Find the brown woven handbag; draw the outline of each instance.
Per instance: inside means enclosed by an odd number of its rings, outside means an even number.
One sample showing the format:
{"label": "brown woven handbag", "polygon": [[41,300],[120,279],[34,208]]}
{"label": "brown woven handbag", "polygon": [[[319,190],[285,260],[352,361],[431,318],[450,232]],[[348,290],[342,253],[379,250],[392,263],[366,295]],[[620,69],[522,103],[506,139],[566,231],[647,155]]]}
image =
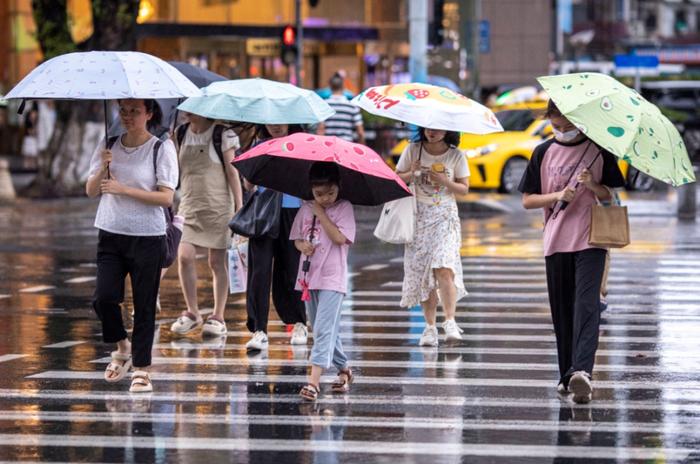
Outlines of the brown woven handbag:
{"label": "brown woven handbag", "polygon": [[589,240],[589,244],[596,247],[613,248],[621,248],[630,244],[630,232],[627,207],[620,205],[618,196],[611,189],[611,194],[613,198],[613,203],[609,206],[604,206],[599,202],[591,207],[591,222]]}

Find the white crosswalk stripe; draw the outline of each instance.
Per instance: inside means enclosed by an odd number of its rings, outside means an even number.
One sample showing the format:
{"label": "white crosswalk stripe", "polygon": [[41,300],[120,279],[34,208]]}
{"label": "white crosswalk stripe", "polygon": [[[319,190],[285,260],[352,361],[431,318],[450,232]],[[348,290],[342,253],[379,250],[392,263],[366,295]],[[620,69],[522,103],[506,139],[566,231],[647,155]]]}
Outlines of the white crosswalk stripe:
{"label": "white crosswalk stripe", "polygon": [[[615,253],[610,280],[610,309],[603,314],[594,378],[595,400],[589,405],[574,405],[569,398],[556,396],[558,366],[542,257],[464,257],[465,283],[470,294],[457,305],[456,320],[464,331],[462,343],[443,343],[436,350],[416,347],[424,322],[420,309],[400,308],[402,257],[352,267],[352,287],[342,307],[341,338],[356,376],[349,395],[333,395],[326,386],[336,377],[330,370],[322,378],[324,389],[316,406],[301,403],[297,391],[304,382],[314,336],[311,330],[308,346],[290,346],[288,329],[276,319],[269,323],[270,347],[261,353],[246,353],[245,305],[240,297],[230,303],[236,314],[227,314],[228,334],[219,338],[173,337],[168,328],[176,313],[160,318],[160,339],[154,344],[152,373],[155,391],[147,396],[127,395],[128,379],[113,386],[104,382],[102,369],[110,362],[109,349],[94,339],[72,334],[44,342],[43,348],[76,348],[67,351],[85,352],[79,361],[47,366],[37,362],[34,355],[11,354],[0,356],[2,366],[25,362],[32,367],[22,376],[23,388],[0,388],[0,426],[27,427],[26,434],[4,428],[0,436],[0,451],[39,449],[69,449],[127,449],[131,453],[155,450],[167,458],[182,452],[194,462],[204,462],[208,453],[242,451],[330,456],[345,463],[359,454],[371,462],[391,454],[393,462],[417,462],[438,457],[452,463],[481,457],[487,462],[533,462],[580,458],[610,462],[629,460],[691,462],[700,443],[700,344],[695,326],[700,320],[700,258],[700,248],[669,247],[665,253]],[[93,284],[91,277],[62,278],[72,288]],[[64,432],[36,433],[31,425],[48,424]],[[38,294],[56,289],[39,285],[27,289]],[[154,432],[130,433],[137,424]],[[261,431],[275,430],[280,436],[263,435]]]}

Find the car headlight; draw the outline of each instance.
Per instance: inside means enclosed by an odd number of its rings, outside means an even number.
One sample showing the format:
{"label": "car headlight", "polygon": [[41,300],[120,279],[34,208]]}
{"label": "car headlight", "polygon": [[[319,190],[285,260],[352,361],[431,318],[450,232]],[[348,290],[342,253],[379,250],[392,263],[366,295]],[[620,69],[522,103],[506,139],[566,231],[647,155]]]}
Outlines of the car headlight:
{"label": "car headlight", "polygon": [[498,144],[491,144],[471,149],[466,151],[466,156],[469,158],[474,158],[482,156],[493,152],[498,149]]}

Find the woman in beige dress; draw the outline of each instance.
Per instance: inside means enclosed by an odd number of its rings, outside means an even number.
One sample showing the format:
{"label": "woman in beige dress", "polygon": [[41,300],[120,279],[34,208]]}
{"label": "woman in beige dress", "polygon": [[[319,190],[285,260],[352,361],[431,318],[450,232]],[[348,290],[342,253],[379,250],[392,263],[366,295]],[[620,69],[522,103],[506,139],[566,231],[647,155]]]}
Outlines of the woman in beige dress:
{"label": "woman in beige dress", "polygon": [[[187,334],[201,327],[203,335],[219,336],[227,334],[224,313],[228,293],[227,250],[231,243],[231,235],[228,226],[229,221],[242,204],[242,191],[238,171],[230,164],[240,146],[238,137],[234,131],[211,120],[192,114],[187,114],[189,123],[178,128],[175,138],[178,142],[178,155],[180,166],[181,198],[178,214],[185,218],[183,233],[178,252],[179,276],[187,308],[171,326],[171,330],[178,334]],[[198,248],[208,251],[208,261],[213,277],[214,313],[204,321],[198,307],[196,257]]]}

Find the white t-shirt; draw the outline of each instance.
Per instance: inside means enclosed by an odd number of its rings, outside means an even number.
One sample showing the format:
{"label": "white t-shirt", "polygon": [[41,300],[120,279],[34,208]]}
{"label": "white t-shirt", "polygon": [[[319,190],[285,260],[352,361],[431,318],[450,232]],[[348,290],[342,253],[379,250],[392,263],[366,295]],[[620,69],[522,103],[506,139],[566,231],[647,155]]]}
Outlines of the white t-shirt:
{"label": "white t-shirt", "polygon": [[412,162],[420,157],[421,171],[421,177],[416,180],[416,197],[418,201],[428,204],[438,204],[442,202],[455,201],[454,194],[448,191],[446,187],[431,183],[429,173],[433,169],[433,165],[442,166],[447,177],[452,181],[471,176],[464,152],[454,147],[449,148],[446,152],[438,156],[431,155],[424,148],[420,154],[421,142],[409,144],[403,152],[397,164],[396,171],[405,172],[411,171]]}
{"label": "white t-shirt", "polygon": [[[111,148],[113,157],[110,166],[110,174],[112,178],[127,186],[155,192],[161,186],[175,190],[178,180],[178,167],[176,151],[172,140],[162,142],[157,159],[157,176],[153,166],[153,148],[158,138],[153,136],[141,146],[130,148],[123,145],[120,137]],[[113,233],[134,236],[159,236],[166,234],[166,221],[163,207],[146,204],[125,195],[103,194],[101,196],[94,225],[99,229]],[[104,138],[93,152],[90,164],[90,177],[98,173],[102,166],[101,153],[105,146]]]}

